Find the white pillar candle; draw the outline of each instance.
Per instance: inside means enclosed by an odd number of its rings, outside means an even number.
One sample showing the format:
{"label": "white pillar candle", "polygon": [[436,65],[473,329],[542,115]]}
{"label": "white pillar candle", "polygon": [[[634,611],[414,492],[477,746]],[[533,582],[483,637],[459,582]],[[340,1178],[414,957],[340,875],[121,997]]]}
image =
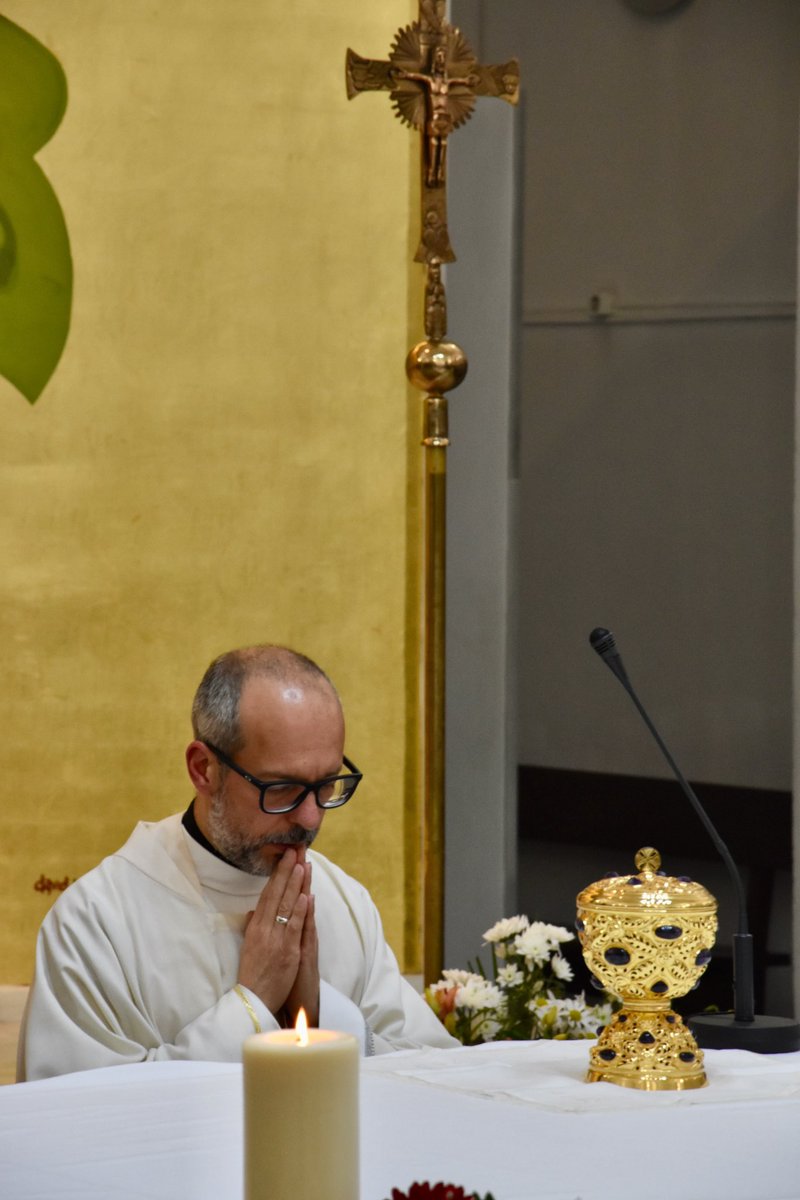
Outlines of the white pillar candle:
{"label": "white pillar candle", "polygon": [[250,1035],[243,1046],[245,1200],[359,1200],[358,1107],[359,1052],[356,1039],[348,1034],[309,1028],[307,1045],[295,1029]]}

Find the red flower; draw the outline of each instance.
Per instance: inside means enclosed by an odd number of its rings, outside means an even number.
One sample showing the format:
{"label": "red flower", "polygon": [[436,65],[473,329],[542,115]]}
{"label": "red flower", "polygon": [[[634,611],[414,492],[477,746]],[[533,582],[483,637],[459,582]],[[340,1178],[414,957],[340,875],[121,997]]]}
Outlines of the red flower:
{"label": "red flower", "polygon": [[[414,1182],[407,1193],[402,1192],[398,1189],[392,1189],[391,1200],[479,1200],[476,1193],[466,1193],[462,1187],[441,1182],[432,1185],[427,1182],[420,1183]],[[488,1195],[484,1200],[492,1200]]]}
{"label": "red flower", "polygon": [[[458,988],[456,984],[452,988],[442,989],[436,992],[436,999],[438,1010],[438,1015],[441,1020],[454,1011],[456,998]],[[417,1200],[416,1196],[411,1198],[411,1200]],[[437,1195],[434,1200],[440,1200]],[[449,1185],[434,1185],[437,1186],[451,1186]],[[431,1185],[429,1185],[419,1185],[427,1187]],[[457,1196],[456,1191],[452,1195]],[[424,1199],[427,1200],[427,1194]],[[430,1195],[434,1195],[431,1191]]]}

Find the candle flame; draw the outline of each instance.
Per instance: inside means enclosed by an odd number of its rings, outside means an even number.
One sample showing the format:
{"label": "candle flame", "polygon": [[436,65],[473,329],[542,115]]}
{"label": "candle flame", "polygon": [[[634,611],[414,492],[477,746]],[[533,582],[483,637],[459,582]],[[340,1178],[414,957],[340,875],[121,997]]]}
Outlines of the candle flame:
{"label": "candle flame", "polygon": [[308,1045],[309,1041],[308,1030],[308,1025],[306,1013],[302,1006],[298,1012],[295,1025],[295,1029],[298,1044],[304,1046]]}

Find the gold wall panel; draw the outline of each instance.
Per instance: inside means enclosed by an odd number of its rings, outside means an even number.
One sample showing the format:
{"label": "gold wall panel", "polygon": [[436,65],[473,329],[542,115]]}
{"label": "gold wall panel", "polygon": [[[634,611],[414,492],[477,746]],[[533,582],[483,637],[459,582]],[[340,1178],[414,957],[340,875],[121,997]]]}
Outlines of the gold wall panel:
{"label": "gold wall panel", "polygon": [[410,18],[412,6],[392,0],[301,0],[291,5],[235,0],[6,0],[2,12],[49,47],[65,68],[70,100],[60,130],[38,156],[64,210],[74,261],[73,321],[61,363],[34,407],[0,379],[0,631],[3,646],[0,841],[0,983],[28,981],[36,928],[56,892],[47,888],[82,873],[121,843],[137,818],[157,819],[186,805],[192,794],[183,767],[191,694],[207,662],[224,648],[257,640],[285,641],[317,658],[339,685],[348,718],[348,750],[366,776],[353,807],[329,815],[318,845],[370,888],[383,914],[388,936],[406,969],[418,969],[417,827],[416,520],[406,515],[418,472],[419,413],[408,404],[403,373],[418,275],[408,267],[415,140],[378,105],[348,106],[343,77],[345,47],[355,40],[371,53],[383,52],[386,30]]}

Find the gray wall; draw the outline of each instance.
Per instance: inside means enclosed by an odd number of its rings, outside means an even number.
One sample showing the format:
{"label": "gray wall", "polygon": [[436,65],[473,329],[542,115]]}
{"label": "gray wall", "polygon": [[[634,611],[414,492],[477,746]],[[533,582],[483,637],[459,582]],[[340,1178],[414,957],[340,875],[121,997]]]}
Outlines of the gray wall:
{"label": "gray wall", "polygon": [[[792,774],[792,528],[798,97],[800,93],[800,7],[795,0],[697,0],[667,18],[637,17],[618,0],[466,0],[452,5],[452,14],[487,62],[518,55],[522,64],[521,237],[514,257],[521,271],[518,519],[502,589],[517,574],[519,623],[505,643],[517,646],[507,712],[517,708],[519,762],[646,775],[668,774],[629,702],[586,645],[589,629],[603,623],[614,630],[635,684],[690,779],[788,789]],[[520,897],[546,919],[558,919],[548,906],[571,869],[582,887],[594,863],[577,857],[556,863],[548,858],[523,867]],[[475,574],[495,535],[491,529],[462,546],[452,537],[450,581]],[[448,762],[473,750],[464,717],[448,726]],[[474,159],[472,193],[490,194],[496,177]],[[468,463],[451,486],[451,513],[471,486]],[[451,671],[463,653],[462,633],[452,622],[448,633]],[[611,310],[607,318],[592,316],[592,297],[601,294]]]}
{"label": "gray wall", "polygon": [[[525,120],[520,538],[520,757],[526,763],[631,773],[667,774],[625,698],[585,645],[591,627],[603,623],[616,632],[630,672],[690,779],[788,789],[791,783],[792,441],[798,99],[800,95],[800,5],[790,0],[697,0],[667,19],[638,17],[617,0],[503,0],[491,4],[483,51],[493,58],[503,45],[517,47],[527,78]],[[590,297],[603,291],[614,295],[614,315],[602,322],[590,316]]]}
{"label": "gray wall", "polygon": [[[450,398],[452,446],[448,452],[447,610],[448,650],[446,690],[446,884],[445,951],[447,965],[465,963],[480,947],[481,933],[516,904],[516,728],[514,571],[515,541],[513,458],[515,426],[516,314],[514,259],[516,204],[515,114],[505,103],[483,101],[452,147],[449,177],[450,211],[457,262],[448,268],[449,335],[466,350],[470,363],[467,379]],[[488,189],[476,175],[476,165],[491,185]]]}

